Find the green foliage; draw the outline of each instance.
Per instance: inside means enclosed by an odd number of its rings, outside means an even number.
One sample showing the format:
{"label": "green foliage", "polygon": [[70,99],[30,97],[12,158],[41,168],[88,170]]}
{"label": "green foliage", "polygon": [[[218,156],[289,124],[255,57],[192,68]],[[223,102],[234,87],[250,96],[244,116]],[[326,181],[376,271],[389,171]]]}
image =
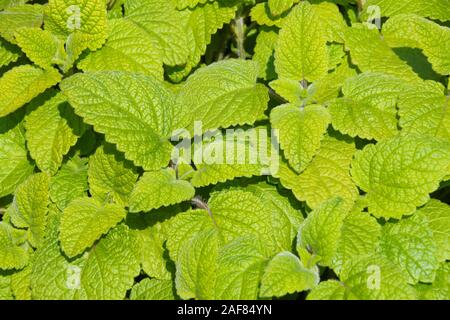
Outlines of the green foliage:
{"label": "green foliage", "polygon": [[112,0],[0,0],[0,299],[186,300],[329,299],[449,300],[450,265],[450,81],[450,0],[306,0]]}

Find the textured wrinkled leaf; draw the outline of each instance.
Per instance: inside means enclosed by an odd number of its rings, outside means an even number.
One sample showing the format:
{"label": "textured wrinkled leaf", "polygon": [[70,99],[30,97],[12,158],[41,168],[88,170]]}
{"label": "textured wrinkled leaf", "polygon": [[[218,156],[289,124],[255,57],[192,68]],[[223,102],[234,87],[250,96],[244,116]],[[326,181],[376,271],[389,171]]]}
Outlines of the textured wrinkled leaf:
{"label": "textured wrinkled leaf", "polygon": [[307,297],[307,300],[343,300],[345,296],[346,292],[345,284],[342,283],[336,280],[326,280],[328,281],[323,281],[319,283],[316,287],[311,290]]}
{"label": "textured wrinkled leaf", "polygon": [[156,39],[163,50],[163,60],[166,65],[181,65],[187,62],[189,51],[187,32],[180,23],[181,13],[178,12],[173,1],[159,0],[129,0],[125,2],[125,14],[126,18],[148,33],[150,37]]}
{"label": "textured wrinkled leaf", "polygon": [[270,261],[265,269],[264,274],[261,280],[260,296],[267,297],[275,296],[279,297],[296,292],[299,292],[311,289],[317,285],[320,279],[317,266],[315,270],[307,269],[303,264],[298,257],[289,252],[281,252]]}
{"label": "textured wrinkled leaf", "polygon": [[0,89],[3,93],[0,97],[0,117],[3,117],[15,111],[47,89],[48,88],[58,83],[61,79],[61,75],[54,69],[43,70],[31,65],[21,65],[6,72],[0,79]]}
{"label": "textured wrinkled leaf", "polygon": [[434,70],[439,73],[445,75],[450,74],[450,57],[448,53],[450,50],[450,29],[414,14],[406,14],[404,15],[397,15],[391,18],[383,25],[383,35],[387,42],[392,47],[408,47],[421,49],[432,65]]}
{"label": "textured wrinkled leaf", "polygon": [[25,27],[34,27],[38,28],[42,25],[43,19],[43,14],[44,6],[37,4],[32,5],[28,4],[22,4],[24,5],[13,6],[8,8],[0,13],[0,35],[6,40],[10,42],[15,43],[14,35],[16,31],[20,28]]}
{"label": "textured wrinkled leaf", "polygon": [[369,8],[371,6],[379,6],[381,15],[387,17],[394,16],[405,13],[410,13],[439,20],[446,21],[450,19],[450,4],[449,0],[376,0],[368,0],[365,4],[365,8]]}
{"label": "textured wrinkled leaf", "polygon": [[49,183],[50,179],[48,175],[44,173],[37,173],[26,179],[16,190],[14,195],[13,206],[14,210],[11,211],[11,219],[13,224],[19,228],[27,228],[28,236],[28,240],[33,247],[38,247],[42,244],[46,229],[49,200]]}
{"label": "textured wrinkled leaf", "polygon": [[188,241],[184,243],[180,250],[176,264],[176,279],[175,281],[177,293],[181,298],[186,299],[194,298],[203,300],[208,299],[212,299],[214,295],[215,281],[217,266],[217,261],[219,245],[219,238],[216,230],[211,230],[199,233]]}
{"label": "textured wrinkled leaf", "polygon": [[149,211],[153,209],[157,209],[163,206],[167,206],[171,205],[192,199],[195,193],[194,189],[189,182],[177,179],[173,169],[163,169],[159,171],[147,172],[139,179],[130,196],[130,212]]}
{"label": "textured wrinkled leaf", "polygon": [[41,171],[53,174],[58,170],[62,163],[64,157],[69,151],[72,146],[76,143],[84,128],[82,121],[75,115],[63,96],[59,93],[55,92],[51,92],[51,94],[45,96],[46,99],[37,103],[37,108],[27,115],[25,124],[27,144],[31,157],[35,160],[37,165]]}
{"label": "textured wrinkled leaf", "polygon": [[351,161],[356,150],[353,142],[349,142],[344,140],[326,136],[322,141],[320,149],[314,158],[305,170],[299,175],[287,165],[280,165],[279,175],[281,183],[284,187],[292,190],[297,199],[301,201],[305,201],[310,207],[314,209],[324,201],[333,197],[340,197],[343,199],[345,208],[350,208],[358,195],[358,191],[351,178],[349,173]]}
{"label": "textured wrinkled leaf", "polygon": [[105,71],[91,73],[77,74],[64,80],[61,84],[62,90],[77,113],[89,124],[93,125],[97,132],[104,133],[107,141],[116,144],[119,151],[124,152],[127,159],[133,160],[135,164],[150,170],[156,170],[168,164],[170,159],[171,146],[168,140],[171,134],[172,129],[177,128],[174,108],[175,104],[173,96],[160,82],[150,77],[135,73]]}
{"label": "textured wrinkled leaf", "polygon": [[63,210],[72,200],[84,196],[88,188],[88,172],[87,159],[76,156],[65,163],[55,176],[52,177],[50,181],[50,198],[57,205],[60,210]]}
{"label": "textured wrinkled leaf", "polygon": [[331,119],[327,109],[318,105],[313,105],[302,108],[291,105],[283,105],[272,110],[270,116],[272,127],[278,131],[277,136],[285,156],[288,160],[290,165],[298,172],[303,171],[310,162],[320,147],[320,143],[323,138]]}
{"label": "textured wrinkled leaf", "polygon": [[314,7],[307,2],[302,2],[293,9],[284,23],[280,32],[277,47],[275,51],[275,65],[278,75],[289,79],[314,81],[320,78],[326,74],[328,70],[328,54],[326,46],[326,35],[319,16],[315,11]]}
{"label": "textured wrinkled leaf", "polygon": [[17,61],[17,60],[20,56],[20,50],[15,47],[4,40],[0,38],[0,67],[6,66],[13,62]]}
{"label": "textured wrinkled leaf", "polygon": [[138,176],[134,167],[130,162],[125,160],[122,154],[118,153],[115,149],[113,145],[105,144],[98,148],[95,154],[89,159],[88,179],[90,192],[93,196],[103,200],[111,199],[116,203],[120,205],[127,205],[129,197],[136,181]]}
{"label": "textured wrinkled leaf", "polygon": [[20,231],[7,224],[4,222],[0,222],[0,269],[4,270],[13,269],[20,269],[24,267],[28,262],[28,254],[26,248],[20,247],[20,238],[19,234],[24,231]]}
{"label": "textured wrinkled leaf", "polygon": [[[209,129],[224,128],[237,125],[252,124],[263,117],[263,113],[266,109],[269,97],[267,90],[264,85],[256,83],[258,72],[257,62],[248,61],[233,59],[218,62],[197,70],[186,82],[182,87],[179,98],[179,104],[183,106],[185,114],[189,114],[194,121],[202,121],[202,128],[204,132]],[[188,124],[192,128],[192,122]]]}
{"label": "textured wrinkled leaf", "polygon": [[173,285],[171,280],[148,279],[144,279],[133,287],[131,293],[131,300],[175,300],[175,296],[173,292]]}
{"label": "textured wrinkled leaf", "polygon": [[415,211],[416,207],[425,204],[429,199],[429,193],[437,189],[440,181],[445,177],[450,161],[450,146],[447,142],[430,137],[422,136],[406,135],[384,140],[375,145],[368,145],[361,151],[357,153],[352,164],[352,177],[359,187],[366,192],[370,213],[377,217],[394,218],[400,218],[404,215],[410,215]]}
{"label": "textured wrinkled leaf", "polygon": [[273,29],[262,29],[258,35],[254,51],[253,60],[258,62],[258,66],[259,70],[258,76],[266,80],[271,80],[277,77],[275,70],[274,61],[274,53],[275,49],[278,39],[278,33]]}
{"label": "textured wrinkled leaf", "polygon": [[82,253],[87,248],[93,245],[95,241],[108,232],[112,228],[118,224],[125,216],[126,212],[121,206],[114,204],[104,204],[94,198],[78,198],[73,201],[65,208],[61,219],[59,239],[62,248],[68,257],[74,257]]}
{"label": "textured wrinkled leaf", "polygon": [[104,46],[99,50],[92,52],[78,64],[78,67],[84,71],[99,71],[108,70],[138,72],[153,76],[161,80],[163,79],[163,72],[162,51],[156,39],[151,37],[148,33],[130,20],[122,19],[115,19],[108,22],[109,26],[108,39]]}

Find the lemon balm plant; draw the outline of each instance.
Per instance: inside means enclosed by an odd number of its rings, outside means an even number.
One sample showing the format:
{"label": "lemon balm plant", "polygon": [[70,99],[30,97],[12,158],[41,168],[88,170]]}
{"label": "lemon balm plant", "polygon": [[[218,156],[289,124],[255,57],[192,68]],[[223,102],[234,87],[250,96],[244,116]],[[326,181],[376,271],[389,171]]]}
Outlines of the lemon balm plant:
{"label": "lemon balm plant", "polygon": [[0,299],[266,299],[287,297],[301,299],[449,299],[450,255],[450,99],[449,95],[450,55],[450,0],[309,0],[86,0],[0,0]]}

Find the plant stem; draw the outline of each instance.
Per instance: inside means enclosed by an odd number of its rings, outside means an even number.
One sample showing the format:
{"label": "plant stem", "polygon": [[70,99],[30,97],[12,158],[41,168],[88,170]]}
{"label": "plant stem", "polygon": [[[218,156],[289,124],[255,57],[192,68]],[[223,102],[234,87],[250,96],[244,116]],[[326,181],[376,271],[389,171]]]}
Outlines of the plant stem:
{"label": "plant stem", "polygon": [[237,14],[237,15],[234,22],[234,31],[236,38],[237,49],[237,53],[239,58],[244,59],[246,58],[245,45],[244,47],[245,37],[245,32],[244,19],[240,10]]}

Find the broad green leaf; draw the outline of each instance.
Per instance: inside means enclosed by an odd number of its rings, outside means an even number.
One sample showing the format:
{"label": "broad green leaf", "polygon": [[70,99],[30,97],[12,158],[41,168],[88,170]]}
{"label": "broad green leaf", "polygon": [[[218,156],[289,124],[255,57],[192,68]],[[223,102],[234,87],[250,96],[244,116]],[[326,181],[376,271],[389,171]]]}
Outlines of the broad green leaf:
{"label": "broad green leaf", "polygon": [[44,6],[37,4],[32,5],[28,4],[21,5],[15,6],[10,7],[5,10],[0,12],[0,36],[6,40],[10,42],[15,43],[14,35],[16,31],[20,28],[25,27],[33,27],[38,28],[42,25],[43,19],[43,14]]}
{"label": "broad green leaf", "polygon": [[274,53],[275,49],[278,39],[278,33],[275,29],[263,28],[258,35],[256,39],[256,44],[254,50],[253,61],[258,62],[258,70],[259,68],[258,76],[266,80],[271,80],[277,77],[275,70],[274,61]]}
{"label": "broad green leaf", "polygon": [[177,10],[173,1],[161,0],[129,0],[125,2],[125,15],[127,20],[129,20],[149,34],[149,36],[157,40],[160,46],[163,50],[163,62],[168,65],[181,65],[187,62],[189,51],[188,36],[183,24],[180,23],[181,13]]}
{"label": "broad green leaf", "polygon": [[328,70],[328,54],[326,44],[326,34],[320,18],[314,7],[307,2],[303,2],[294,8],[282,26],[279,36],[277,47],[275,50],[275,65],[277,73],[281,77],[297,80],[306,80],[311,82],[317,80],[326,74]]}
{"label": "broad green leaf", "polygon": [[11,279],[11,288],[13,293],[16,300],[31,300],[31,269],[33,268],[29,265],[21,270],[12,274]]}
{"label": "broad green leaf", "polygon": [[367,199],[370,213],[377,217],[392,218],[400,218],[404,215],[410,215],[415,211],[416,207],[425,204],[429,199],[429,193],[437,189],[441,180],[446,176],[450,162],[450,145],[446,142],[432,137],[409,135],[405,135],[384,140],[375,145],[370,144],[357,153],[352,163],[352,177],[358,186],[367,193]]}
{"label": "broad green leaf", "polygon": [[332,123],[333,127],[337,130],[352,137],[358,136],[365,139],[370,139],[381,140],[395,136],[398,132],[397,127],[397,122],[395,110],[383,110],[363,101],[357,101],[350,98],[338,98],[330,103],[329,108],[328,108],[331,115]]}
{"label": "broad green leaf", "polygon": [[173,290],[173,284],[171,280],[149,279],[147,278],[134,285],[131,291],[131,300],[175,300],[175,296]]}
{"label": "broad green leaf", "polygon": [[[222,134],[218,132],[211,141],[196,143],[193,144],[194,152],[192,161],[197,169],[193,172],[191,182],[194,187],[200,187],[227,181],[239,177],[249,177],[269,174],[278,170],[277,166],[279,159],[278,145],[274,137],[270,137],[267,128],[259,127],[246,130],[235,130],[231,133]],[[187,163],[191,163],[191,159],[182,158]]]}
{"label": "broad green leaf", "polygon": [[298,237],[298,247],[306,249],[321,258],[319,264],[323,266],[329,266],[332,264],[332,260],[336,253],[341,235],[341,229],[343,225],[343,222],[348,212],[344,209],[342,199],[338,198],[333,198],[325,202],[308,214],[308,216],[300,227]]}
{"label": "broad green leaf", "polygon": [[389,260],[378,255],[374,255],[369,257],[363,257],[359,259],[349,261],[348,260],[340,277],[346,289],[346,299],[353,300],[414,300],[416,297],[416,293],[412,286],[408,285],[407,281],[407,277],[402,270],[397,267],[394,263]]}
{"label": "broad green leaf", "polygon": [[421,300],[447,300],[450,295],[450,283],[449,279],[450,273],[450,262],[444,262],[437,271],[435,281],[431,284],[424,284],[420,283],[416,285],[418,293],[418,298]]}
{"label": "broad green leaf", "polygon": [[346,292],[345,284],[339,281],[335,280],[326,280],[328,281],[323,281],[319,283],[316,287],[311,290],[306,299],[309,300],[342,300],[345,298]]}
{"label": "broad green leaf", "polygon": [[46,229],[49,200],[49,183],[50,179],[48,175],[44,173],[36,173],[28,178],[16,189],[13,202],[14,210],[11,211],[11,220],[14,225],[19,228],[26,228],[28,233],[28,240],[33,247],[38,247],[42,244]]}
{"label": "broad green leaf", "polygon": [[450,4],[449,0],[375,0],[367,0],[365,3],[365,10],[371,6],[377,6],[380,8],[380,12],[383,17],[395,16],[401,14],[409,13],[440,20],[442,21],[446,21],[450,20]]}
{"label": "broad green leaf", "polygon": [[379,244],[381,233],[381,228],[376,219],[365,212],[357,212],[351,213],[344,219],[341,229],[341,235],[339,239],[336,254],[333,258],[332,264],[335,272],[339,274],[342,265],[348,261],[355,260],[362,256],[369,255],[375,252]]}
{"label": "broad green leaf", "polygon": [[431,199],[425,206],[419,209],[416,213],[416,215],[422,215],[426,217],[428,221],[428,227],[432,230],[434,242],[438,249],[438,257],[439,261],[450,260],[450,206],[440,201],[435,199]]}
{"label": "broad green leaf", "polygon": [[396,223],[389,223],[383,226],[380,248],[383,254],[391,261],[398,264],[401,268],[409,274],[409,283],[414,284],[418,282],[426,282],[430,283],[434,281],[435,273],[439,266],[437,255],[437,246],[434,240],[432,229],[428,225],[428,220],[424,217],[416,214],[406,219],[403,219]]}
{"label": "broad green leaf", "polygon": [[175,281],[177,293],[182,299],[189,299],[194,298],[202,300],[213,299],[214,295],[215,283],[217,272],[217,260],[220,241],[219,236],[215,230],[200,232],[188,241],[184,243],[180,250],[176,264],[176,279]]}
{"label": "broad green leaf", "polygon": [[64,42],[59,39],[49,31],[38,28],[19,28],[14,35],[18,45],[31,61],[32,61],[37,65],[45,69],[54,64],[59,64],[63,65],[66,62],[67,58],[64,47]]}
{"label": "broad green leaf", "polygon": [[0,39],[0,68],[8,65],[13,62],[17,61],[20,56],[20,50],[9,43],[2,39]]}
{"label": "broad green leaf", "polygon": [[35,161],[40,170],[54,175],[61,165],[64,157],[69,151],[72,146],[76,143],[84,128],[83,124],[79,117],[75,115],[62,94],[52,91],[36,104],[37,108],[30,113],[25,119],[25,123],[27,146],[31,156]]}
{"label": "broad green leaf", "polygon": [[263,297],[270,297],[274,296],[279,297],[296,292],[300,292],[314,288],[318,284],[320,279],[319,275],[318,268],[312,269],[307,269],[303,264],[298,257],[289,252],[282,252],[278,254],[270,261],[265,269],[264,274],[261,280],[261,284],[260,295]]}
{"label": "broad green leaf", "polygon": [[276,135],[284,152],[285,157],[288,159],[289,163],[295,170],[299,172],[303,171],[310,162],[320,147],[320,143],[323,138],[331,119],[329,114],[325,107],[317,105],[311,105],[304,108],[292,105],[282,105],[272,110],[270,116],[271,123],[273,129],[277,130]]}
{"label": "broad green leaf", "polygon": [[0,222],[0,269],[4,270],[13,269],[20,269],[26,266],[29,260],[27,251],[25,247],[21,247],[20,238],[19,234],[24,232],[23,231],[16,229],[9,225],[4,222]]}
{"label": "broad green leaf", "polygon": [[404,80],[414,82],[418,82],[420,78],[413,71],[410,66],[408,66],[406,62],[401,60],[381,37],[377,30],[372,30],[360,27],[351,27],[346,30],[345,35],[345,44],[346,50],[350,51],[350,56],[353,63],[363,72],[378,72],[397,77]]}
{"label": "broad green leaf", "polygon": [[262,2],[264,3],[259,3],[252,7],[250,14],[252,20],[260,25],[273,26],[281,27],[279,26],[281,26],[283,22],[285,17],[289,14],[290,11],[285,12],[281,15],[277,17],[271,14],[268,2]]}
{"label": "broad green leaf", "polygon": [[122,19],[115,19],[108,22],[109,29],[107,42],[101,49],[91,53],[77,65],[82,71],[98,71],[109,70],[139,72],[153,76],[163,81],[163,72],[162,51],[156,39],[152,37],[144,30],[130,20]]}
{"label": "broad green leaf", "polygon": [[260,241],[257,237],[239,237],[220,249],[218,258],[217,275],[215,293],[215,299],[226,300],[253,300],[257,299],[262,275],[265,267],[270,257],[267,253],[264,243]]}
{"label": "broad green leaf", "polygon": [[424,55],[427,56],[435,71],[441,74],[446,75],[450,74],[450,55],[447,53],[450,52],[450,28],[443,26],[421,17],[413,14],[397,15],[389,19],[383,26],[383,35],[387,43],[392,47],[405,47],[418,48],[422,50]]}
{"label": "broad green leaf", "polygon": [[324,28],[326,33],[327,41],[331,43],[336,42],[342,43],[344,39],[344,33],[347,28],[347,24],[343,16],[340,11],[340,9],[337,4],[324,1],[319,1],[318,4],[313,5],[315,11],[319,16]]}
{"label": "broad green leaf", "polygon": [[134,167],[130,162],[125,160],[122,154],[117,152],[112,144],[104,144],[98,148],[94,155],[90,157],[89,164],[88,175],[89,189],[92,196],[104,200],[111,199],[116,203],[124,206],[128,204],[128,200],[138,176]]}
{"label": "broad green leaf", "polygon": [[[399,122],[404,132],[440,137],[450,141],[450,99],[444,94],[445,90],[441,83],[428,81],[419,86],[412,86],[403,91],[399,98],[398,105],[398,111],[400,118]],[[420,104],[420,108],[416,107]]]}
{"label": "broad green leaf", "polygon": [[2,10],[6,9],[10,7],[19,6],[17,5],[22,5],[29,1],[30,0],[0,0],[0,10]]}
{"label": "broad green leaf", "polygon": [[76,156],[65,163],[55,176],[52,177],[50,181],[50,198],[57,205],[60,210],[62,210],[74,199],[84,196],[88,188],[88,172],[87,159]]}
{"label": "broad green leaf", "polygon": [[0,270],[0,299],[3,300],[14,300],[13,291],[12,293],[11,284],[11,273],[7,271],[4,271]]}
{"label": "broad green leaf", "polygon": [[[263,118],[263,114],[266,109],[269,98],[267,89],[264,85],[256,83],[258,72],[258,66],[256,62],[233,59],[229,59],[220,62],[214,63],[206,67],[199,69],[186,81],[181,90],[179,97],[179,104],[183,106],[185,114],[189,114],[194,121],[201,121],[203,131],[210,129],[224,128],[237,125],[252,124],[257,120]],[[191,129],[194,123],[188,123]]]}
{"label": "broad green leaf", "polygon": [[169,70],[169,76],[173,81],[178,82],[185,78],[200,61],[205,52],[207,47],[210,43],[213,35],[235,16],[236,6],[230,6],[225,2],[220,3],[215,1],[213,2],[206,2],[204,5],[198,6],[194,9],[187,9],[181,12],[181,18],[184,23],[187,34],[189,46],[189,53],[187,63],[182,66],[177,66]]}
{"label": "broad green leaf", "polygon": [[[23,182],[28,176],[32,174],[34,167],[28,160],[25,142],[25,133],[22,124],[18,124],[13,128],[5,132],[0,125],[0,197],[13,193],[17,186]],[[9,117],[1,119],[1,123],[7,123]]]}
{"label": "broad green leaf", "polygon": [[171,205],[192,199],[195,194],[195,190],[189,182],[177,179],[174,170],[169,168],[158,171],[144,173],[144,174],[136,184],[130,196],[130,212],[138,212],[143,211],[147,212],[153,209],[157,209],[163,206],[167,206]]}
{"label": "broad green leaf", "polygon": [[64,300],[69,299],[113,300],[124,299],[127,291],[132,287],[135,278],[139,273],[139,264],[136,251],[136,239],[126,226],[120,225],[113,229],[92,248],[89,253],[75,260],[69,260],[62,254],[58,244],[58,225],[56,222],[44,246],[36,251],[31,278],[32,295],[34,299]]}
{"label": "broad green leaf", "polygon": [[123,220],[126,214],[125,210],[121,206],[114,204],[104,204],[94,198],[86,198],[77,198],[69,204],[64,210],[61,220],[59,237],[62,249],[69,258],[74,257],[84,252],[86,248],[91,247],[95,241],[105,234],[122,220]]}
{"label": "broad green leaf", "polygon": [[268,2],[269,10],[270,8],[270,13],[274,16],[278,16],[288,10],[292,7],[294,3],[299,2],[296,0],[269,0]]}
{"label": "broad green leaf", "polygon": [[351,178],[349,173],[351,161],[356,150],[353,142],[326,136],[322,141],[320,149],[306,169],[299,175],[287,165],[281,165],[278,175],[283,186],[292,190],[296,198],[302,201],[306,201],[307,205],[313,209],[320,205],[325,200],[335,197],[341,197],[344,201],[343,206],[348,209],[351,208],[358,195],[358,191]]}
{"label": "broad green leaf", "polygon": [[167,165],[170,159],[171,146],[168,140],[173,129],[177,128],[174,97],[160,82],[150,77],[135,73],[105,71],[91,73],[77,74],[64,80],[60,85],[69,102],[75,109],[76,113],[83,117],[84,121],[92,125],[97,132],[104,133],[107,141],[116,144],[118,150],[124,152],[126,158],[133,161],[136,165],[141,166],[148,170],[156,170]]}
{"label": "broad green leaf", "polygon": [[188,7],[193,8],[200,4],[203,4],[209,2],[214,1],[216,0],[175,0],[175,2],[177,6],[178,9],[184,9]]}
{"label": "broad green leaf", "polygon": [[48,88],[58,83],[61,79],[61,75],[54,69],[43,70],[31,65],[21,65],[6,72],[0,79],[0,89],[3,93],[0,97],[0,117],[3,117],[15,111],[47,89]]}
{"label": "broad green leaf", "polygon": [[99,49],[104,43],[107,35],[106,30],[106,4],[104,0],[92,0],[88,1],[76,0],[50,0],[45,10],[45,16],[44,20],[45,28],[62,39],[67,41],[68,53],[70,58],[75,61],[82,52],[88,48],[92,50]]}

